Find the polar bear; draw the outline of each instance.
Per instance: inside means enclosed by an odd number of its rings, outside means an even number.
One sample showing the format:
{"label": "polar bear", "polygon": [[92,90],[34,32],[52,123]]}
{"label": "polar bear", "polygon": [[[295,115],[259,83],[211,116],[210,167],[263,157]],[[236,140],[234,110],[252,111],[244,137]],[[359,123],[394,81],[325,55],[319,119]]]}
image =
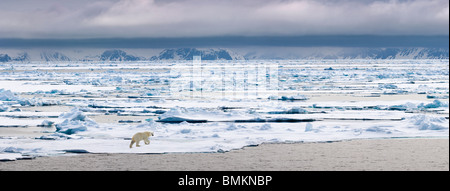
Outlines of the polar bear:
{"label": "polar bear", "polygon": [[139,132],[134,135],[133,136],[130,144],[130,148],[132,148],[132,146],[136,141],[136,147],[140,147],[139,142],[143,139],[145,144],[150,144],[149,138],[150,136],[154,136],[153,132],[147,131],[144,132]]}

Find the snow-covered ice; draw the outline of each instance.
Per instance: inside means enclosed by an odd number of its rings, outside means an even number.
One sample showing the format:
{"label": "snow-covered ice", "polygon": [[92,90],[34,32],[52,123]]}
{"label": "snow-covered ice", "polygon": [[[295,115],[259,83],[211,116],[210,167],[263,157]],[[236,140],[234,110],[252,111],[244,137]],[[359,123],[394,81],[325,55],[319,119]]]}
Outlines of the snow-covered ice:
{"label": "snow-covered ice", "polygon": [[[129,62],[67,63],[60,65],[53,63],[15,63],[13,71],[8,64],[0,65],[0,159],[6,160],[84,152],[101,153],[156,153],[179,152],[222,152],[263,143],[335,141],[353,139],[413,137],[449,137],[449,126],[448,85],[449,79],[448,60],[266,60],[262,61],[234,61],[237,63],[223,63],[219,61],[202,62],[201,70],[197,71],[189,61],[165,63],[155,62]],[[153,131],[155,136],[150,138],[151,144],[130,149],[129,144],[132,134],[143,131]]]}

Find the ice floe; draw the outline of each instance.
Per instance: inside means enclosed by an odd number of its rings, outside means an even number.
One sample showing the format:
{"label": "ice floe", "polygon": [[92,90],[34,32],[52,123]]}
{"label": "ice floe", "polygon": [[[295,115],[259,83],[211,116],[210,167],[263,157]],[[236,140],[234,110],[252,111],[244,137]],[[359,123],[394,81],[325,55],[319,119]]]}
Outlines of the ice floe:
{"label": "ice floe", "polygon": [[76,133],[80,131],[85,131],[89,129],[87,128],[98,128],[98,124],[94,121],[89,118],[81,111],[77,108],[73,108],[70,112],[64,113],[59,116],[60,119],[64,119],[63,123],[59,123],[55,124],[56,130],[56,132],[70,135]]}
{"label": "ice floe", "polygon": [[[69,153],[156,153],[179,152],[225,152],[246,146],[264,143],[335,141],[353,139],[412,137],[449,137],[448,81],[448,60],[277,60],[273,61],[235,61],[238,63],[205,62],[200,73],[209,77],[201,80],[192,70],[192,64],[181,61],[166,63],[153,62],[95,63],[86,62],[68,63],[16,63],[13,70],[8,66],[0,66],[0,101],[0,160],[11,160]],[[130,136],[141,131],[154,131],[150,145],[129,149]]]}

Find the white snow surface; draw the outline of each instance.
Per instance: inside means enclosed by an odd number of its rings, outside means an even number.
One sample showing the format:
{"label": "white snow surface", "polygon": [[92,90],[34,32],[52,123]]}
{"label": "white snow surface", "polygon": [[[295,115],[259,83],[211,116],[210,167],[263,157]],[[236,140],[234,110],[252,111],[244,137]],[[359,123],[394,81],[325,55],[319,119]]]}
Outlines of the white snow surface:
{"label": "white snow surface", "polygon": [[[137,125],[117,125],[107,124],[94,128],[88,125],[84,125],[87,129],[71,135],[56,133],[51,135],[58,137],[52,140],[40,139],[29,139],[17,137],[6,139],[0,139],[0,153],[17,153],[32,154],[51,153],[68,150],[84,150],[95,153],[156,153],[179,152],[207,152],[228,151],[232,149],[238,149],[250,145],[256,145],[265,142],[273,143],[290,142],[305,142],[334,141],[352,139],[375,138],[416,137],[443,137],[448,135],[449,121],[443,117],[428,115],[417,114],[400,121],[362,123],[358,122],[348,123],[329,121],[320,121],[305,123],[293,123],[289,124],[277,123],[190,123],[184,122],[177,124],[163,124],[152,121]],[[128,146],[132,135],[142,131],[153,131],[155,136],[150,138],[152,144],[130,149]],[[75,123],[73,128],[79,128],[80,124]]]}

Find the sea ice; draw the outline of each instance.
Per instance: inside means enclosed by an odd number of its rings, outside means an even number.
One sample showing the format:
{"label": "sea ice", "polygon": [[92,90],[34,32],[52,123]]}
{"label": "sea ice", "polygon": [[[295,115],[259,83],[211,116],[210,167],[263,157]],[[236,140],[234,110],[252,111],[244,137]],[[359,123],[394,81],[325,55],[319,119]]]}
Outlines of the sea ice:
{"label": "sea ice", "polygon": [[[208,79],[203,79],[214,83],[204,84],[206,89],[199,89],[203,80],[190,71],[192,63],[184,61],[162,62],[83,62],[51,63],[45,62],[15,63],[13,68],[7,65],[0,65],[0,82],[0,127],[2,132],[29,131],[24,135],[0,135],[0,158],[12,159],[28,156],[46,156],[71,152],[114,153],[218,152],[223,152],[261,143],[334,141],[352,139],[407,137],[448,137],[448,60],[362,60],[284,60],[262,61],[202,62],[203,72],[208,72]],[[153,131],[155,136],[151,137],[151,144],[137,148],[129,149],[130,138],[137,132]],[[253,70],[260,64],[268,66],[276,62],[275,68]],[[276,70],[277,76],[271,74]],[[61,113],[71,107],[70,111]]]}
{"label": "sea ice", "polygon": [[98,128],[98,124],[94,121],[89,118],[81,111],[77,108],[73,108],[70,112],[64,113],[59,116],[59,119],[63,119],[65,120],[61,123],[55,124],[56,130],[56,132],[62,133],[70,135],[76,133],[80,131],[85,131],[89,128],[91,127]]}
{"label": "sea ice", "polygon": [[449,120],[444,117],[437,117],[425,115],[421,114],[423,115],[415,115],[408,118],[407,119],[411,125],[414,125],[411,127],[417,128],[420,130],[440,130],[449,129],[448,124]]}

